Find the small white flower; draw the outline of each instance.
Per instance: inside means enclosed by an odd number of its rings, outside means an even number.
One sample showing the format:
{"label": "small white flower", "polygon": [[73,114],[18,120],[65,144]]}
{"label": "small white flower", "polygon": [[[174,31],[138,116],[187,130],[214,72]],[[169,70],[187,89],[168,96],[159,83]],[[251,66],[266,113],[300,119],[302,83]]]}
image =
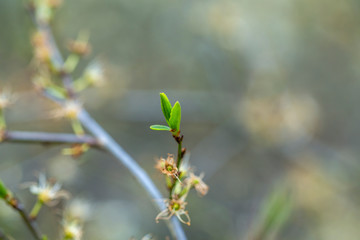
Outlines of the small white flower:
{"label": "small white flower", "polygon": [[88,220],[91,216],[92,206],[89,202],[83,199],[75,199],[71,201],[68,206],[65,215],[70,219],[75,219],[79,220],[84,221]]}
{"label": "small white flower", "polygon": [[103,69],[100,63],[96,62],[92,62],[86,69],[84,75],[85,79],[90,83],[90,85],[96,86],[96,87],[104,85],[105,81],[105,78]]}
{"label": "small white flower", "polygon": [[63,198],[68,198],[69,196],[68,192],[63,190],[61,190],[61,184],[57,183],[50,183],[50,182],[46,180],[46,176],[44,174],[40,174],[39,177],[39,182],[30,184],[30,188],[29,189],[32,194],[37,195],[39,200],[43,203],[51,206],[56,204],[58,199]]}
{"label": "small white flower", "polygon": [[74,220],[72,221],[66,221],[63,223],[64,239],[71,240],[80,240],[83,234],[82,227],[79,223],[78,221]]}
{"label": "small white flower", "polygon": [[82,108],[82,104],[76,101],[68,101],[64,103],[64,105],[59,109],[57,109],[51,113],[52,117],[56,118],[60,118],[77,119],[80,112],[81,112]]}

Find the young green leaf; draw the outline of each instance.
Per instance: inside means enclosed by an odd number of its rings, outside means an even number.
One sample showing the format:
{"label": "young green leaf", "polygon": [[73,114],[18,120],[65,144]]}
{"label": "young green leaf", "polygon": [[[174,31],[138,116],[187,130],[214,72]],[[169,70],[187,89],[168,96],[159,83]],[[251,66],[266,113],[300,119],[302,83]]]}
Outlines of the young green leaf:
{"label": "young green leaf", "polygon": [[170,102],[167,97],[165,93],[160,93],[161,107],[162,111],[164,115],[165,119],[169,125],[170,114],[171,116],[171,111],[172,107]]}
{"label": "young green leaf", "polygon": [[179,102],[177,101],[174,105],[171,111],[169,122],[169,126],[171,127],[172,131],[173,131],[177,134],[180,130],[181,114],[181,107]]}
{"label": "young green leaf", "polygon": [[171,129],[170,127],[162,125],[152,125],[151,124],[150,129],[155,130],[166,131],[170,131]]}

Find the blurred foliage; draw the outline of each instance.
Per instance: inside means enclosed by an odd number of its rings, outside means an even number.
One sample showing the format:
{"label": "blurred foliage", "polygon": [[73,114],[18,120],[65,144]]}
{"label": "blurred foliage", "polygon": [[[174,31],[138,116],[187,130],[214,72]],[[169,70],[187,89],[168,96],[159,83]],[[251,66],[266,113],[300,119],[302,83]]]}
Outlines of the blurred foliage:
{"label": "blurred foliage", "polygon": [[[360,217],[359,206],[360,112],[357,105],[360,100],[360,44],[360,2],[355,0],[304,0],[238,1],[234,0],[180,1],[150,0],[87,0],[65,1],[53,24],[57,40],[65,55],[67,40],[76,38],[80,31],[88,30],[93,50],[88,59],[98,58],[104,63],[109,81],[103,88],[89,90],[82,97],[86,107],[94,116],[150,174],[161,189],[163,182],[154,169],[154,158],[175,148],[169,136],[148,129],[151,123],[164,123],[158,104],[158,93],[164,91],[182,104],[182,130],[186,138],[186,147],[191,153],[191,164],[205,172],[205,180],[210,186],[209,194],[201,199],[189,196],[188,210],[192,218],[192,225],[186,231],[190,239],[244,239],[255,230],[261,207],[269,192],[280,181],[286,181],[293,194],[293,211],[278,233],[276,239],[350,240],[358,238]],[[92,207],[93,213],[85,227],[85,239],[128,239],[133,236],[139,239],[147,233],[152,233],[161,240],[168,234],[164,223],[155,224],[156,209],[142,189],[129,173],[106,153],[91,149],[82,159],[76,160],[61,155],[61,147],[12,145],[4,143],[0,145],[0,176],[11,190],[24,200],[28,209],[33,205],[34,198],[26,191],[18,187],[20,183],[34,180],[36,173],[44,171],[64,184],[64,188],[73,193],[74,198],[86,199]],[[55,105],[40,97],[32,90],[30,66],[32,62],[29,36],[34,29],[22,1],[0,0],[0,84],[10,87],[17,93],[18,99],[6,115],[10,129],[65,132],[71,129],[65,121],[54,121],[48,115]],[[19,239],[26,239],[27,231],[16,214],[0,202],[0,227]],[[59,218],[54,212],[42,211],[39,218],[40,224],[52,240],[58,236]]]}

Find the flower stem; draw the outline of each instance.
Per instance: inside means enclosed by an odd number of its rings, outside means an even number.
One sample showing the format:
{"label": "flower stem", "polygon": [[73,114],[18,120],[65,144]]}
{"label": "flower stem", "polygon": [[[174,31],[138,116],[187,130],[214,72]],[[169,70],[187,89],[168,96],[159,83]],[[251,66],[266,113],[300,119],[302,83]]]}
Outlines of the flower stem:
{"label": "flower stem", "polygon": [[31,211],[29,215],[30,218],[32,219],[36,219],[43,205],[43,202],[38,199]]}
{"label": "flower stem", "polygon": [[183,159],[184,151],[182,147],[183,137],[183,135],[179,136],[173,136],[175,140],[178,144],[177,162],[177,166],[179,173],[179,174],[178,178],[174,178],[172,185],[169,188],[169,199],[172,199],[173,197],[173,191],[175,187],[178,183],[180,180],[180,167]]}
{"label": "flower stem", "polygon": [[180,140],[176,140],[178,143],[178,148],[177,163],[177,167],[179,170],[182,160],[182,146],[183,136],[179,137],[181,138],[177,138]]}
{"label": "flower stem", "polygon": [[0,130],[4,130],[6,128],[6,124],[5,120],[4,115],[3,111],[4,112],[2,108],[0,108]]}
{"label": "flower stem", "polygon": [[85,133],[81,123],[78,119],[73,119],[72,122],[72,127],[75,133],[75,134],[79,136],[84,135],[84,133]]}

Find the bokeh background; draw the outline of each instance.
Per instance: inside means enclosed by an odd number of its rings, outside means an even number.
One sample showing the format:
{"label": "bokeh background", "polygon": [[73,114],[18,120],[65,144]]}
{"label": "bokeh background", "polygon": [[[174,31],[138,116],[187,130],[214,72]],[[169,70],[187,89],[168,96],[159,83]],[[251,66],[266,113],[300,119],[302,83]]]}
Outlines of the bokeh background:
{"label": "bokeh background", "polygon": [[[354,240],[360,235],[359,187],[360,99],[360,2],[355,0],[258,0],[202,0],[196,1],[180,0],[65,0],[52,25],[58,42],[64,55],[68,54],[64,45],[70,39],[74,39],[81,30],[89,31],[93,52],[81,65],[77,74],[95,57],[105,64],[108,81],[105,87],[87,90],[81,97],[86,107],[98,122],[144,167],[160,189],[166,193],[162,177],[154,170],[155,158],[176,152],[176,146],[169,134],[149,130],[149,125],[163,122],[158,93],[164,90],[172,102],[179,100],[183,108],[182,129],[185,145],[191,153],[190,161],[198,173],[203,172],[210,189],[207,196],[199,198],[195,192],[190,194],[188,208],[192,221],[192,227],[184,226],[189,239],[252,239],[265,225],[263,219],[271,195],[284,188],[289,196],[285,201],[291,201],[291,210],[271,231],[258,239]],[[0,147],[0,177],[31,209],[34,199],[27,190],[19,187],[20,183],[36,180],[36,174],[42,172],[61,181],[65,189],[72,193],[73,207],[79,211],[91,212],[85,225],[85,239],[92,240],[104,239],[108,240],[138,238],[152,232],[160,240],[169,234],[163,222],[156,224],[154,219],[157,214],[152,201],[125,168],[105,152],[91,150],[78,160],[61,155],[62,146],[54,147],[2,143]],[[48,112],[57,107],[33,91],[31,80],[32,51],[29,38],[34,28],[24,7],[25,2],[16,0],[0,0],[0,87],[9,87],[17,94],[18,100],[6,114],[10,130],[70,132],[69,122],[50,119]],[[18,216],[1,202],[0,207],[0,226],[17,239],[29,239],[28,233]],[[57,209],[44,209],[38,219],[42,228],[52,239],[59,239],[59,225],[61,221]]]}

